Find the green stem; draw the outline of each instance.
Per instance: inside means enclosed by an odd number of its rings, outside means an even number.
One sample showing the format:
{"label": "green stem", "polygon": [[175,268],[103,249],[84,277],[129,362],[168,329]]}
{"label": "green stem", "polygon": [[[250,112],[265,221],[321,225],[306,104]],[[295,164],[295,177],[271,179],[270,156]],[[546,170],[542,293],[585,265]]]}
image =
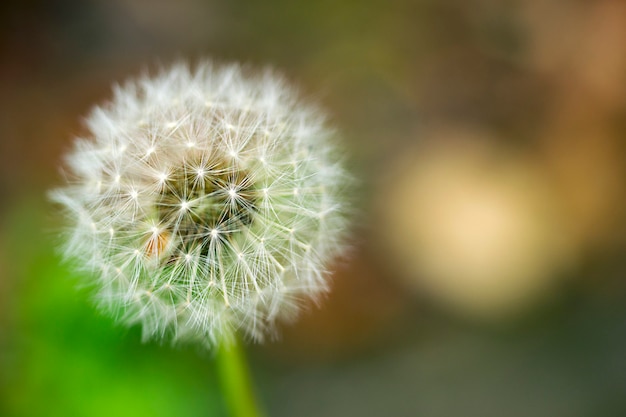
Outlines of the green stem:
{"label": "green stem", "polygon": [[216,356],[217,369],[218,375],[221,385],[222,392],[226,405],[231,417],[262,417],[263,415],[259,409],[257,403],[252,386],[249,369],[246,362],[245,353],[240,343],[236,338],[232,338],[233,342],[224,341],[219,345]]}

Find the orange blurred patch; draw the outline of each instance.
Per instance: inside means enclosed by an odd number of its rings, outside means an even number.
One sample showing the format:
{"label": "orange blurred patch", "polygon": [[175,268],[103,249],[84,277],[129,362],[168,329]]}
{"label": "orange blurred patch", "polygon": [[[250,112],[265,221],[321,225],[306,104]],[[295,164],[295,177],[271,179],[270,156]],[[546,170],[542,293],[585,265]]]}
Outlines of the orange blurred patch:
{"label": "orange blurred patch", "polygon": [[152,233],[147,241],[145,251],[148,256],[152,258],[159,258],[165,251],[168,245],[170,238],[169,233],[164,230],[162,231],[157,231]]}
{"label": "orange blurred patch", "polygon": [[565,232],[567,228],[561,216],[562,212],[546,174],[528,156],[505,149],[481,132],[464,131],[437,132],[429,136],[431,145],[423,147],[397,166],[381,184],[383,197],[380,206],[384,223],[381,228],[381,253],[397,265],[397,269],[411,288],[428,295],[437,302],[465,315],[491,319],[517,313],[545,297],[555,285],[560,271],[568,264],[573,247]]}

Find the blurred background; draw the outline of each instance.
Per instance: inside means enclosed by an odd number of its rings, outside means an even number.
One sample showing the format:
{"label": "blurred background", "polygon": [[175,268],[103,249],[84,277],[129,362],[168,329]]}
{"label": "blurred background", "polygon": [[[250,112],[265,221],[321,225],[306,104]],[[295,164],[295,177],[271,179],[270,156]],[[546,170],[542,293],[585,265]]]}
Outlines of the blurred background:
{"label": "blurred background", "polygon": [[494,0],[292,1],[7,0],[0,8],[0,416],[193,416],[224,415],[210,354],[197,348],[140,344],[140,329],[124,329],[94,309],[77,276],[58,262],[55,233],[61,224],[44,193],[63,181],[58,168],[74,137],[85,131],[81,120],[93,105],[109,98],[111,84],[176,59],[238,61],[254,66],[273,65],[327,110],[351,156],[350,167],[361,183],[353,193],[360,211],[349,256],[336,262],[332,293],[318,306],[311,305],[297,323],[281,326],[278,339],[263,345],[248,345],[253,376],[262,402],[269,416],[421,416],[425,417],[626,416],[626,1],[532,0],[502,2]]}

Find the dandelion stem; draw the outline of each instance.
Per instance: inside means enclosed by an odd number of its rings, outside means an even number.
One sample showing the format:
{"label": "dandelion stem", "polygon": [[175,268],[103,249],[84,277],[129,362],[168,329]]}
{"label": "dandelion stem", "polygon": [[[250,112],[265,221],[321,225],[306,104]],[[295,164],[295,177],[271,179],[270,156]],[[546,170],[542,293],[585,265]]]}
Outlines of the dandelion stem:
{"label": "dandelion stem", "polygon": [[225,341],[219,344],[216,355],[217,370],[225,403],[231,417],[262,417],[263,415],[259,409],[253,390],[248,366],[246,360],[244,351],[240,342],[234,338],[232,342]]}

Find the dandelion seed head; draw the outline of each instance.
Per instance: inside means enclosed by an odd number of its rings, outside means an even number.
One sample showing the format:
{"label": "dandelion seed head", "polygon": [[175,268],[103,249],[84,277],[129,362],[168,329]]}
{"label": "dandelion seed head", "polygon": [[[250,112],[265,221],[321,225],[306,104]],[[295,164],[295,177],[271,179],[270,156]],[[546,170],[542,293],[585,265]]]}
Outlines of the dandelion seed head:
{"label": "dandelion seed head", "polygon": [[349,181],[324,118],[316,108],[303,103],[279,76],[268,73],[259,76],[245,74],[237,65],[216,66],[207,61],[192,69],[184,64],[175,65],[152,78],[145,76],[116,89],[110,103],[95,108],[87,120],[89,136],[78,142],[67,158],[70,177],[68,184],[50,193],[65,209],[69,223],[65,253],[89,272],[101,306],[129,325],[141,324],[145,339],[169,339],[175,341],[200,341],[211,347],[228,332],[238,330],[258,341],[271,331],[276,320],[293,318],[302,299],[315,298],[327,290],[325,275],[330,261],[343,252],[347,224],[346,192]]}

